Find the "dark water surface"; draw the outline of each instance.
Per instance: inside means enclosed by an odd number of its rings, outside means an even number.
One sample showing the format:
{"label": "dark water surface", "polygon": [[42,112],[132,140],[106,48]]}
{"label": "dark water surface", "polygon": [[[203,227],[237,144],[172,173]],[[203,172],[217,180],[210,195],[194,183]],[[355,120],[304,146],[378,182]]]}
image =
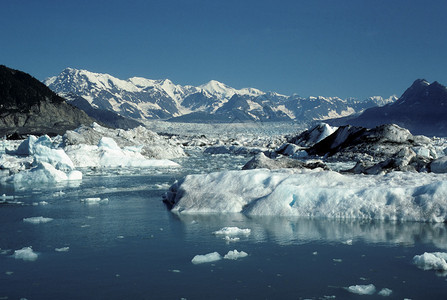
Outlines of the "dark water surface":
{"label": "dark water surface", "polygon": [[[178,216],[169,213],[161,200],[161,196],[175,179],[194,171],[197,160],[183,160],[184,169],[178,170],[127,171],[84,174],[84,180],[77,186],[0,187],[0,194],[15,195],[23,204],[0,205],[0,299],[257,299],[384,299],[447,299],[447,278],[433,271],[423,271],[412,264],[412,257],[426,252],[447,251],[447,229],[445,224],[402,223],[274,218],[248,218],[242,215]],[[223,255],[234,249],[247,252],[249,257],[194,265],[190,261],[196,254],[205,254],[216,251]],[[228,242],[212,233],[226,226],[252,229],[250,236],[241,236],[238,242]],[[34,262],[12,258],[13,251],[31,246],[39,256]],[[378,291],[372,295],[358,295],[347,292],[345,286],[374,284]],[[238,167],[242,161],[222,159],[201,167],[205,171],[223,168]],[[39,216],[54,218],[51,222],[39,224],[26,223],[22,219]],[[102,198],[102,202],[91,205],[82,200],[91,197]],[[377,292],[383,288],[392,289],[390,297],[379,296]],[[68,251],[59,252],[54,249],[68,247]],[[41,201],[49,203],[42,206]]]}

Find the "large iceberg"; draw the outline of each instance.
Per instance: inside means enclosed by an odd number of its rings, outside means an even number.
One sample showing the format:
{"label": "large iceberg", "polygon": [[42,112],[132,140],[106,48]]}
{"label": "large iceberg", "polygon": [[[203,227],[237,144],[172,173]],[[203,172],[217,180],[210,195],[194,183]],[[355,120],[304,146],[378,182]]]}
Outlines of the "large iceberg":
{"label": "large iceberg", "polygon": [[312,170],[288,170],[273,171],[260,169],[258,170],[226,171],[206,174],[189,175],[173,185],[167,193],[165,202],[172,207],[172,213],[184,214],[242,213],[248,215],[279,216],[293,216],[317,218],[357,219],[373,219],[401,221],[447,222],[447,175],[441,174],[398,172],[375,176],[346,174],[318,169]]}
{"label": "large iceberg", "polygon": [[134,146],[129,146],[122,149],[118,145],[115,140],[109,137],[103,137],[99,140],[98,145],[88,145],[84,144],[67,146],[66,149],[67,154],[75,164],[78,167],[138,167],[142,168],[149,167],[178,167],[179,165],[171,160],[163,159],[149,159],[141,154],[141,148]]}

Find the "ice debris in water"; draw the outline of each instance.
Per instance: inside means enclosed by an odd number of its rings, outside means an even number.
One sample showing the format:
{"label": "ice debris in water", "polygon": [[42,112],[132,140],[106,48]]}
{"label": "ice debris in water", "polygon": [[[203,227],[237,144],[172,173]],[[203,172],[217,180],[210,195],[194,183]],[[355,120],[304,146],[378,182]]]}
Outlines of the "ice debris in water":
{"label": "ice debris in water", "polygon": [[223,228],[219,230],[214,232],[215,235],[223,235],[227,236],[232,237],[240,235],[244,235],[246,236],[250,235],[251,231],[251,229],[243,229],[236,227],[223,227]]}
{"label": "ice debris in water", "polygon": [[62,247],[60,248],[55,248],[55,251],[58,252],[68,252],[69,251],[69,247]]}
{"label": "ice debris in water", "polygon": [[16,250],[14,252],[13,257],[16,259],[21,259],[25,261],[33,261],[37,260],[38,256],[39,255],[35,252],[33,250],[31,246],[27,247],[23,247],[22,249]]}
{"label": "ice debris in water", "polygon": [[386,296],[390,296],[392,294],[392,290],[388,288],[385,288],[381,289],[378,293],[378,295],[386,297]]}
{"label": "ice debris in water", "polygon": [[229,251],[224,257],[224,259],[237,260],[238,258],[242,258],[248,256],[248,254],[247,253],[243,251],[233,250],[234,251]]}
{"label": "ice debris in water", "polygon": [[23,221],[29,223],[36,224],[47,223],[51,221],[53,221],[53,219],[51,218],[40,216],[38,217],[36,217],[24,218]]}
{"label": "ice debris in water", "polygon": [[87,198],[81,199],[81,202],[83,202],[87,204],[95,204],[106,203],[110,200],[107,198],[94,197],[91,197]]}
{"label": "ice debris in water", "polygon": [[222,259],[221,255],[217,252],[213,252],[203,255],[197,255],[192,259],[192,263],[195,264],[199,264],[212,262],[217,261]]}
{"label": "ice debris in water", "polygon": [[435,252],[431,253],[425,252],[425,253],[421,255],[417,255],[413,257],[413,263],[423,270],[434,270],[438,271],[445,272],[447,271],[447,253],[439,252]]}
{"label": "ice debris in water", "polygon": [[375,293],[376,291],[376,287],[372,284],[368,284],[370,285],[355,285],[347,287],[345,289],[350,292],[355,294],[362,295],[371,295]]}

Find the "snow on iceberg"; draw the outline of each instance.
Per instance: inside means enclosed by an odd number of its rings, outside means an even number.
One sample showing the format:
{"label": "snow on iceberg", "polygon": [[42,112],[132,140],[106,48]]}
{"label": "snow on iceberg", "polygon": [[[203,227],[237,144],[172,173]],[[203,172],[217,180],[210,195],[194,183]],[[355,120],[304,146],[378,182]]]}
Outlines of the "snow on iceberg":
{"label": "snow on iceberg", "polygon": [[47,223],[54,220],[51,218],[44,217],[42,216],[38,216],[40,217],[36,217],[24,218],[23,221],[28,223],[35,224]]}
{"label": "snow on iceberg", "polygon": [[32,247],[23,247],[22,249],[16,250],[15,250],[13,255],[12,256],[16,259],[21,259],[25,261],[33,261],[37,260],[38,256],[38,254],[37,253],[33,251]]}
{"label": "snow on iceberg", "polygon": [[199,264],[212,262],[217,261],[222,259],[221,255],[217,252],[213,252],[203,255],[197,255],[192,259],[192,263],[195,264]]}
{"label": "snow on iceberg", "polygon": [[227,171],[205,174],[189,175],[173,185],[166,195],[166,202],[172,206],[172,212],[177,214],[186,213],[243,213],[247,215],[280,216],[292,216],[345,219],[372,219],[410,221],[447,222],[447,175],[422,173],[396,172],[376,176],[344,174],[319,169],[311,170],[288,170],[272,171],[261,169],[259,170]]}
{"label": "snow on iceberg", "polygon": [[55,168],[55,167],[50,164],[45,162],[41,162],[35,167],[10,176],[7,180],[16,184],[27,184],[40,183],[59,182],[71,180],[78,180],[82,179],[82,172],[74,170],[68,173],[68,175],[64,172]]}
{"label": "snow on iceberg", "polygon": [[425,252],[424,254],[414,256],[413,261],[413,263],[423,270],[434,270],[438,271],[447,272],[447,253],[439,252],[429,253]]}
{"label": "snow on iceberg", "polygon": [[233,250],[234,251],[229,251],[224,257],[224,259],[235,260],[248,256],[248,254],[247,253],[243,251]]}
{"label": "snow on iceberg", "polygon": [[355,285],[347,287],[345,289],[350,292],[355,294],[362,295],[371,295],[375,293],[376,289],[376,287],[372,284],[368,284],[370,285]]}
{"label": "snow on iceberg", "polygon": [[140,153],[141,149],[136,146],[120,148],[114,139],[107,137],[102,137],[97,146],[81,144],[82,145],[72,145],[65,148],[68,155],[77,167],[109,167],[113,168],[122,167],[138,167],[142,168],[159,167],[178,167],[179,165],[171,160],[163,159],[148,159]]}

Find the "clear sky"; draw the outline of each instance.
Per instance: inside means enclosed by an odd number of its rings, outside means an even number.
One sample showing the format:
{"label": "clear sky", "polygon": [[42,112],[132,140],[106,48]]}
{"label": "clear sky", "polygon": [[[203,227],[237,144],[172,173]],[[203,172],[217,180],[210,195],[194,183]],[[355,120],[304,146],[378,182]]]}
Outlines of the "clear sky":
{"label": "clear sky", "polygon": [[59,73],[66,67],[82,68],[93,72],[107,73],[122,79],[137,76],[153,79],[169,78],[176,84],[200,85],[214,79],[236,88],[253,87],[266,91],[274,91],[288,95],[294,93],[304,96],[314,95],[364,98],[375,95],[387,97],[393,94],[401,95],[415,79],[422,78],[447,85],[447,0],[435,0],[336,0],[273,0],[125,0],[71,0],[0,0],[0,64],[27,72],[41,80]]}

